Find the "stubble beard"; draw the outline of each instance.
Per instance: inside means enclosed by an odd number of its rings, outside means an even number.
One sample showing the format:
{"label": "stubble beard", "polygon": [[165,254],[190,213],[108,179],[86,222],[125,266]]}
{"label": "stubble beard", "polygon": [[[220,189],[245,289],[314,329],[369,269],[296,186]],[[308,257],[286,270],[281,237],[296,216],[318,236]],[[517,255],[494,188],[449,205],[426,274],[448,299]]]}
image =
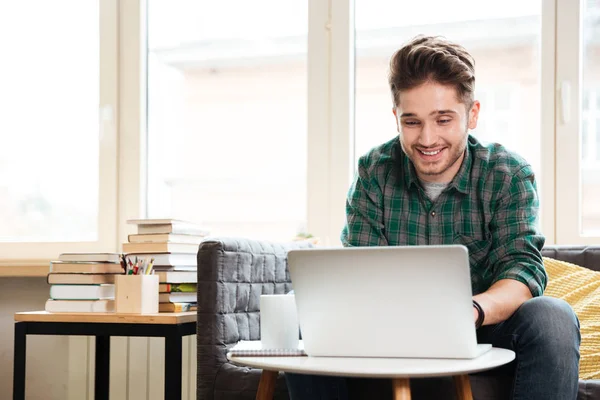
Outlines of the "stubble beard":
{"label": "stubble beard", "polygon": [[[451,146],[447,149],[452,151],[448,159],[449,161],[444,165],[442,165],[439,169],[435,167],[435,163],[429,163],[425,165],[432,167],[422,170],[418,167],[424,163],[418,164],[413,159],[413,163],[418,170],[419,173],[424,176],[438,176],[443,174],[457,163],[463,155],[466,148],[466,140],[457,148],[453,149]],[[420,151],[413,147],[413,155]]]}
{"label": "stubble beard", "polygon": [[[438,168],[435,167],[436,163],[431,163],[415,162],[418,158],[418,153],[419,151],[416,146],[412,146],[412,155],[408,154],[402,141],[400,139],[401,146],[405,154],[408,155],[418,173],[423,176],[438,176],[443,174],[457,163],[465,151],[468,139],[468,127],[465,127],[465,132],[464,137],[456,149],[452,146],[447,146],[447,151],[452,151],[448,158],[449,161],[445,164]],[[428,166],[432,168],[421,169],[421,165]]]}

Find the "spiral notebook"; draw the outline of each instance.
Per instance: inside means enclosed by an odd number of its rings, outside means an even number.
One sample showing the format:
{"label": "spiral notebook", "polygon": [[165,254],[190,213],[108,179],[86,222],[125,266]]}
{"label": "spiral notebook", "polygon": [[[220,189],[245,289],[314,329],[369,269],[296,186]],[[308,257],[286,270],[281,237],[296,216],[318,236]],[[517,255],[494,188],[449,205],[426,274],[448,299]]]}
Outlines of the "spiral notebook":
{"label": "spiral notebook", "polygon": [[278,357],[285,356],[305,356],[307,355],[304,350],[304,344],[302,340],[299,341],[298,348],[287,348],[281,349],[263,348],[260,339],[255,341],[240,341],[230,349],[229,348],[228,356],[236,357],[245,356],[251,357],[274,356]]}

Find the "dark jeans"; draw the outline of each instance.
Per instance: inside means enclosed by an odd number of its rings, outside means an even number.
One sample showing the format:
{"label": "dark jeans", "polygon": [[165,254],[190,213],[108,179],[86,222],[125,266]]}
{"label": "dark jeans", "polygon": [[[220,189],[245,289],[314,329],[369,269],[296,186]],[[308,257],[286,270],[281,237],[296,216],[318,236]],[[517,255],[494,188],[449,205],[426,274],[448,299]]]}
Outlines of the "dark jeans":
{"label": "dark jeans", "polygon": [[[578,385],[580,336],[578,320],[568,303],[554,298],[546,297],[537,297],[526,302],[507,320],[496,325],[482,327],[477,334],[479,343],[490,343],[495,347],[506,348],[516,352],[516,360],[507,367],[514,376],[512,392],[512,400],[573,400],[577,398]],[[286,380],[291,400],[322,399],[391,398],[391,380],[363,379],[294,374],[287,373]]]}

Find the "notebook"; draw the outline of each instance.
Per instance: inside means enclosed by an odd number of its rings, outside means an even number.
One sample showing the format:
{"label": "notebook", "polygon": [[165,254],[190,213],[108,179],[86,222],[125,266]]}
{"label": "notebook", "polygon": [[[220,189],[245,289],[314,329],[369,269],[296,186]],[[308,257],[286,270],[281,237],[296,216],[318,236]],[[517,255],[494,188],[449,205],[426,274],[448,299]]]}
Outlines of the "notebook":
{"label": "notebook", "polygon": [[278,357],[285,356],[306,356],[306,352],[304,350],[304,344],[302,340],[299,341],[298,349],[279,349],[263,348],[260,339],[255,341],[240,341],[228,351],[228,355],[233,357],[238,356],[256,357],[265,356],[274,356]]}

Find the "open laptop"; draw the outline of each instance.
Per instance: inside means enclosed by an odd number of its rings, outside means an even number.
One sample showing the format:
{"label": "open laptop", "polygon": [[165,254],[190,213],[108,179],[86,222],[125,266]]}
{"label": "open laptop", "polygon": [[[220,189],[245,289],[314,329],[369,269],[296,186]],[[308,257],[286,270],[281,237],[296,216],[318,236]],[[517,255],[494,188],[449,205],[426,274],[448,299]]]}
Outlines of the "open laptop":
{"label": "open laptop", "polygon": [[491,344],[477,344],[474,324],[468,250],[462,245],[440,246],[402,246],[291,250],[288,254],[288,265],[293,287],[305,351],[310,356],[444,358],[475,358],[491,349]]}

